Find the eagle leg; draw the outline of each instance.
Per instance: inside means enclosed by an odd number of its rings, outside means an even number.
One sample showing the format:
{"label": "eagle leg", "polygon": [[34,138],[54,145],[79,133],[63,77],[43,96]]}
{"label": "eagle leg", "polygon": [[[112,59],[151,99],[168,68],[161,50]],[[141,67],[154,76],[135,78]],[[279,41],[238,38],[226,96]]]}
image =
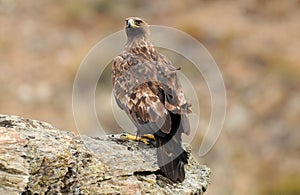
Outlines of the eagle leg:
{"label": "eagle leg", "polygon": [[142,137],[147,138],[150,140],[155,140],[155,138],[153,134],[146,134],[142,135]]}
{"label": "eagle leg", "polygon": [[128,133],[124,132],[122,133],[122,137],[123,137],[128,140],[135,141],[140,141],[148,145],[149,143],[150,145],[149,140],[155,140],[154,135],[150,134],[146,134],[139,136],[141,135],[132,135]]}

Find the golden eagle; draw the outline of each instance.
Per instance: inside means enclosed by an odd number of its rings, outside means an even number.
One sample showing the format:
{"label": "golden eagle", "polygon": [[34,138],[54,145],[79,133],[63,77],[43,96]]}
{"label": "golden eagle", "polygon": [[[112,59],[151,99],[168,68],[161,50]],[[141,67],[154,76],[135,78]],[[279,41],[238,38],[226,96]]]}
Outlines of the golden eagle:
{"label": "golden eagle", "polygon": [[189,134],[190,128],[187,114],[191,112],[190,105],[186,100],[180,83],[176,74],[179,69],[174,67],[171,62],[164,56],[156,51],[149,39],[149,25],[141,19],[136,17],[131,17],[126,19],[126,27],[127,41],[124,51],[114,58],[112,70],[113,93],[119,107],[125,111],[137,129],[137,137],[147,134],[153,134],[156,141],[158,165],[163,175],[175,182],[182,182],[185,178],[184,164],[187,164],[188,160],[187,152],[183,149],[181,135],[182,133]]}

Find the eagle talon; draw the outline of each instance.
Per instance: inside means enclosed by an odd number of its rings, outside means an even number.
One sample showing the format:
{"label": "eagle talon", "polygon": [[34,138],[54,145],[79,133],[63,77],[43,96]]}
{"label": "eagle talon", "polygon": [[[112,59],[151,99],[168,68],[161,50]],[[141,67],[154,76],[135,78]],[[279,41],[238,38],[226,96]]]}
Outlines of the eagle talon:
{"label": "eagle talon", "polygon": [[155,140],[155,138],[153,134],[145,134],[141,136],[147,138],[151,140]]}
{"label": "eagle talon", "polygon": [[133,141],[138,141],[139,138],[137,136],[129,134],[130,133],[125,133],[122,135],[126,138],[125,139]]}
{"label": "eagle talon", "polygon": [[146,134],[141,136],[133,135],[130,134],[125,132],[122,132],[121,137],[123,137],[128,140],[135,141],[140,141],[148,145],[149,143],[150,145],[149,140],[155,140],[154,135],[150,134]]}
{"label": "eagle talon", "polygon": [[144,137],[139,137],[138,141],[142,141],[143,143],[147,145],[151,143],[148,142],[148,139]]}

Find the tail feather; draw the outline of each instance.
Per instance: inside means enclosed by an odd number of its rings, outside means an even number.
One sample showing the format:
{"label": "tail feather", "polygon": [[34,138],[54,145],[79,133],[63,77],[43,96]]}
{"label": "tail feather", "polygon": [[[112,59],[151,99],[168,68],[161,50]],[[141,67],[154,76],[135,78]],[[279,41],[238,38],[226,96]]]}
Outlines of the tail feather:
{"label": "tail feather", "polygon": [[160,134],[155,134],[156,143],[157,151],[157,158],[158,164],[163,174],[174,182],[182,182],[185,178],[185,172],[184,165],[188,163],[188,155],[186,151],[182,147],[181,142],[182,144],[181,135],[183,132],[180,127],[180,115],[172,115],[172,123],[173,121],[172,128],[170,134],[166,134],[163,136],[158,135]]}
{"label": "tail feather", "polygon": [[179,156],[174,159],[174,158],[173,154],[168,153],[163,149],[158,149],[157,153],[158,159],[158,164],[163,174],[174,182],[180,181],[178,182],[183,182],[185,178],[185,173],[184,164],[187,164],[188,157],[187,152],[183,150],[183,151]]}

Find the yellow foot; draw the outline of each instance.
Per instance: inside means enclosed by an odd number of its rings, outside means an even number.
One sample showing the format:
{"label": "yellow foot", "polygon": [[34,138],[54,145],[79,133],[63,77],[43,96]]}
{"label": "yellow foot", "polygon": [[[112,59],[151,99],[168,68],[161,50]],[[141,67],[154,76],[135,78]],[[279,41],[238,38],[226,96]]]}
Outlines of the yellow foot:
{"label": "yellow foot", "polygon": [[145,134],[141,136],[132,135],[125,132],[124,133],[123,131],[122,136],[126,137],[124,138],[129,140],[136,141],[140,141],[146,144],[149,144],[148,140],[151,139],[151,140],[155,140],[154,135],[150,134]]}
{"label": "yellow foot", "polygon": [[153,134],[146,134],[142,135],[142,137],[147,138],[151,140],[155,140],[155,138]]}

